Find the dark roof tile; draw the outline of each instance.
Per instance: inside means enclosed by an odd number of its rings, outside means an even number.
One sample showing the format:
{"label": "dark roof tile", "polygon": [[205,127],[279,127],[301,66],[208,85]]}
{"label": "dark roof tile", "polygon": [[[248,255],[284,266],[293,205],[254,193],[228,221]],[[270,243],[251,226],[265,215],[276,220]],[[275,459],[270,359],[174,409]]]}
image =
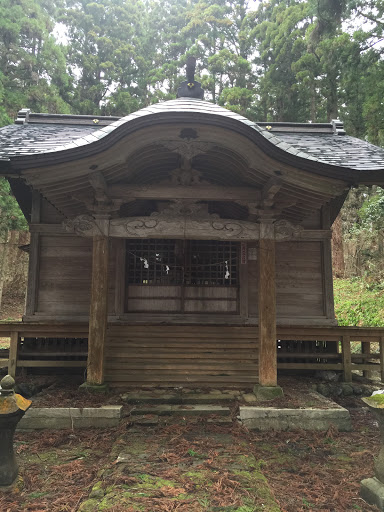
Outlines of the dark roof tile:
{"label": "dark roof tile", "polygon": [[237,120],[260,133],[268,142],[275,145],[279,150],[306,160],[317,161],[321,163],[348,169],[361,170],[384,170],[384,150],[359,139],[335,133],[332,123],[313,124],[307,123],[262,123],[258,125],[238,114],[213,103],[191,98],[182,98],[152,105],[122,118],[110,117],[100,117],[98,123],[94,123],[93,116],[75,116],[40,114],[29,114],[27,119],[21,115],[17,124],[0,129],[0,160],[8,160],[14,156],[54,152],[86,145],[101,139],[122,125],[141,117],[155,114],[172,112],[209,114],[218,115]]}
{"label": "dark roof tile", "polygon": [[30,154],[43,153],[62,146],[82,137],[86,136],[99,129],[97,125],[91,126],[81,125],[49,124],[41,123],[37,124],[10,125],[0,129],[0,160],[8,160],[9,158],[18,154]]}
{"label": "dark roof tile", "polygon": [[350,136],[319,133],[299,133],[275,132],[274,134],[291,147],[298,150],[297,156],[304,157],[305,153],[320,162],[333,165],[359,170],[377,170],[384,169],[384,150],[365,141]]}

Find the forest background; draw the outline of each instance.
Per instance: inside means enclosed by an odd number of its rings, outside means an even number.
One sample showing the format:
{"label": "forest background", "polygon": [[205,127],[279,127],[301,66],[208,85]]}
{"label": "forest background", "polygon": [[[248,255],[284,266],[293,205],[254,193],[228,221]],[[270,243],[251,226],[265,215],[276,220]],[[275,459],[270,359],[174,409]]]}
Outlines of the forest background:
{"label": "forest background", "polygon": [[[12,123],[21,108],[28,107],[34,112],[123,116],[156,102],[175,98],[178,85],[184,78],[184,68],[188,55],[194,55],[198,60],[197,77],[206,91],[205,98],[256,121],[325,122],[338,118],[343,119],[347,133],[384,147],[384,0],[270,0],[265,2],[237,0],[0,0],[0,127]],[[350,190],[347,201],[333,227],[333,250],[336,308],[339,323],[343,325],[384,325],[384,191],[377,187]],[[0,319],[19,317],[23,310],[27,257],[18,247],[28,243],[27,225],[4,179],[0,182]]]}

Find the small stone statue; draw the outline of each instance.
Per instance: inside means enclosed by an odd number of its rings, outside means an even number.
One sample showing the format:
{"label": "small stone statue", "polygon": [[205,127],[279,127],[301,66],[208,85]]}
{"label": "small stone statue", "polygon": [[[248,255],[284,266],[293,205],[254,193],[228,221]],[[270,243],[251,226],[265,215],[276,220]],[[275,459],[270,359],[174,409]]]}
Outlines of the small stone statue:
{"label": "small stone statue", "polygon": [[204,91],[201,87],[201,83],[195,81],[194,77],[196,66],[196,57],[189,56],[187,60],[186,69],[187,80],[184,82],[182,82],[177,92],[177,98],[190,97],[188,98],[204,99]]}
{"label": "small stone statue", "polygon": [[32,402],[24,398],[20,395],[14,393],[15,380],[9,374],[0,381],[0,472],[0,490],[13,484],[18,475],[18,466],[13,448],[13,439],[17,424],[30,406]]}

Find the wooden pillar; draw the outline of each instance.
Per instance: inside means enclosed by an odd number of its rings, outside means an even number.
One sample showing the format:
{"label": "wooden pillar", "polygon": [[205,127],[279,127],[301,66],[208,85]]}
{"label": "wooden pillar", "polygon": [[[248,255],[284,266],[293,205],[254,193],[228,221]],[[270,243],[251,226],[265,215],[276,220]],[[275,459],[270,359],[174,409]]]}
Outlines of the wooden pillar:
{"label": "wooden pillar", "polygon": [[[27,315],[34,315],[38,308],[37,297],[39,278],[39,267],[40,245],[40,234],[37,232],[31,232],[30,237],[29,263],[28,280],[25,311]],[[41,222],[41,197],[39,191],[32,191],[32,201],[31,222],[37,224]]]}
{"label": "wooden pillar", "polygon": [[[89,321],[88,354],[87,367],[87,384],[94,385],[98,385],[103,384],[104,378],[105,340],[106,336],[108,312],[108,270],[109,238],[103,233],[93,237],[92,283],[91,286],[91,299]],[[101,221],[98,225],[102,225]]]}
{"label": "wooden pillar", "polygon": [[[322,248],[323,290],[324,314],[327,319],[335,319],[334,302],[333,282],[332,261],[332,244],[331,239],[326,239],[321,242]],[[321,216],[322,229],[326,230],[331,229],[330,214],[330,206],[327,204],[322,207]]]}
{"label": "wooden pillar", "polygon": [[276,295],[275,272],[275,251],[274,228],[273,223],[260,223],[260,231],[258,269],[259,282],[258,283],[258,312],[259,334],[259,384],[262,386],[277,386],[277,355],[276,322]]}

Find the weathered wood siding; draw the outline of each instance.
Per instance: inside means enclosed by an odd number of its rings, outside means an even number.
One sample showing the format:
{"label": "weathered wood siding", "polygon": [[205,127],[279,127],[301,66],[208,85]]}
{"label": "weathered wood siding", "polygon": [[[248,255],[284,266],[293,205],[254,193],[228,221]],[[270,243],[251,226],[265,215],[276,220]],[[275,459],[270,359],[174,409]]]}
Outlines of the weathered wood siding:
{"label": "weathered wood siding", "polygon": [[126,293],[127,299],[127,312],[155,312],[174,313],[178,312],[193,313],[236,313],[238,309],[238,287],[204,286],[182,286],[160,285],[131,285],[127,287]]}
{"label": "weathered wood siding", "polygon": [[[113,238],[110,243],[108,298],[108,315],[121,315],[126,311],[142,315],[156,313],[167,315],[178,314],[182,311],[187,315],[216,315],[218,323],[227,321],[224,316],[219,320],[219,315],[231,314],[246,319],[248,314],[251,320],[257,321],[258,311],[257,243],[248,244],[248,254],[253,254],[240,269],[242,274],[241,285],[245,288],[229,287],[211,287],[185,286],[183,292],[179,286],[149,286],[131,285],[125,287],[124,269],[118,255],[123,249],[123,244]],[[89,313],[92,257],[92,240],[76,236],[62,235],[39,235],[39,259],[35,313],[44,317],[87,317]],[[276,242],[276,263],[277,319],[284,324],[286,319],[292,324],[297,319],[326,320],[329,303],[334,301],[327,291],[325,280],[330,278],[324,271],[324,242],[295,242]]]}
{"label": "weathered wood siding", "polygon": [[53,315],[85,316],[89,314],[91,279],[92,251],[92,240],[75,236],[57,236],[41,235],[40,240],[40,259],[36,313],[38,314]]}
{"label": "weathered wood siding", "polygon": [[[293,242],[276,242],[276,285],[277,319],[284,323],[284,319],[289,319],[292,324],[297,318],[322,319],[326,318],[325,288],[323,266],[322,242]],[[249,317],[258,317],[258,294],[257,261],[248,260]],[[327,300],[333,300],[329,296]]]}
{"label": "weathered wood siding", "polygon": [[314,317],[321,317],[325,315],[324,310],[324,302],[322,272],[322,265],[321,242],[287,242],[276,244],[276,279],[277,301],[277,318]]}
{"label": "weathered wood siding", "polygon": [[223,386],[233,386],[250,387],[258,382],[258,350],[257,327],[207,326],[198,326],[126,325],[109,325],[107,333],[105,380],[114,386],[140,385],[157,386],[168,386],[185,385],[218,387]]}

